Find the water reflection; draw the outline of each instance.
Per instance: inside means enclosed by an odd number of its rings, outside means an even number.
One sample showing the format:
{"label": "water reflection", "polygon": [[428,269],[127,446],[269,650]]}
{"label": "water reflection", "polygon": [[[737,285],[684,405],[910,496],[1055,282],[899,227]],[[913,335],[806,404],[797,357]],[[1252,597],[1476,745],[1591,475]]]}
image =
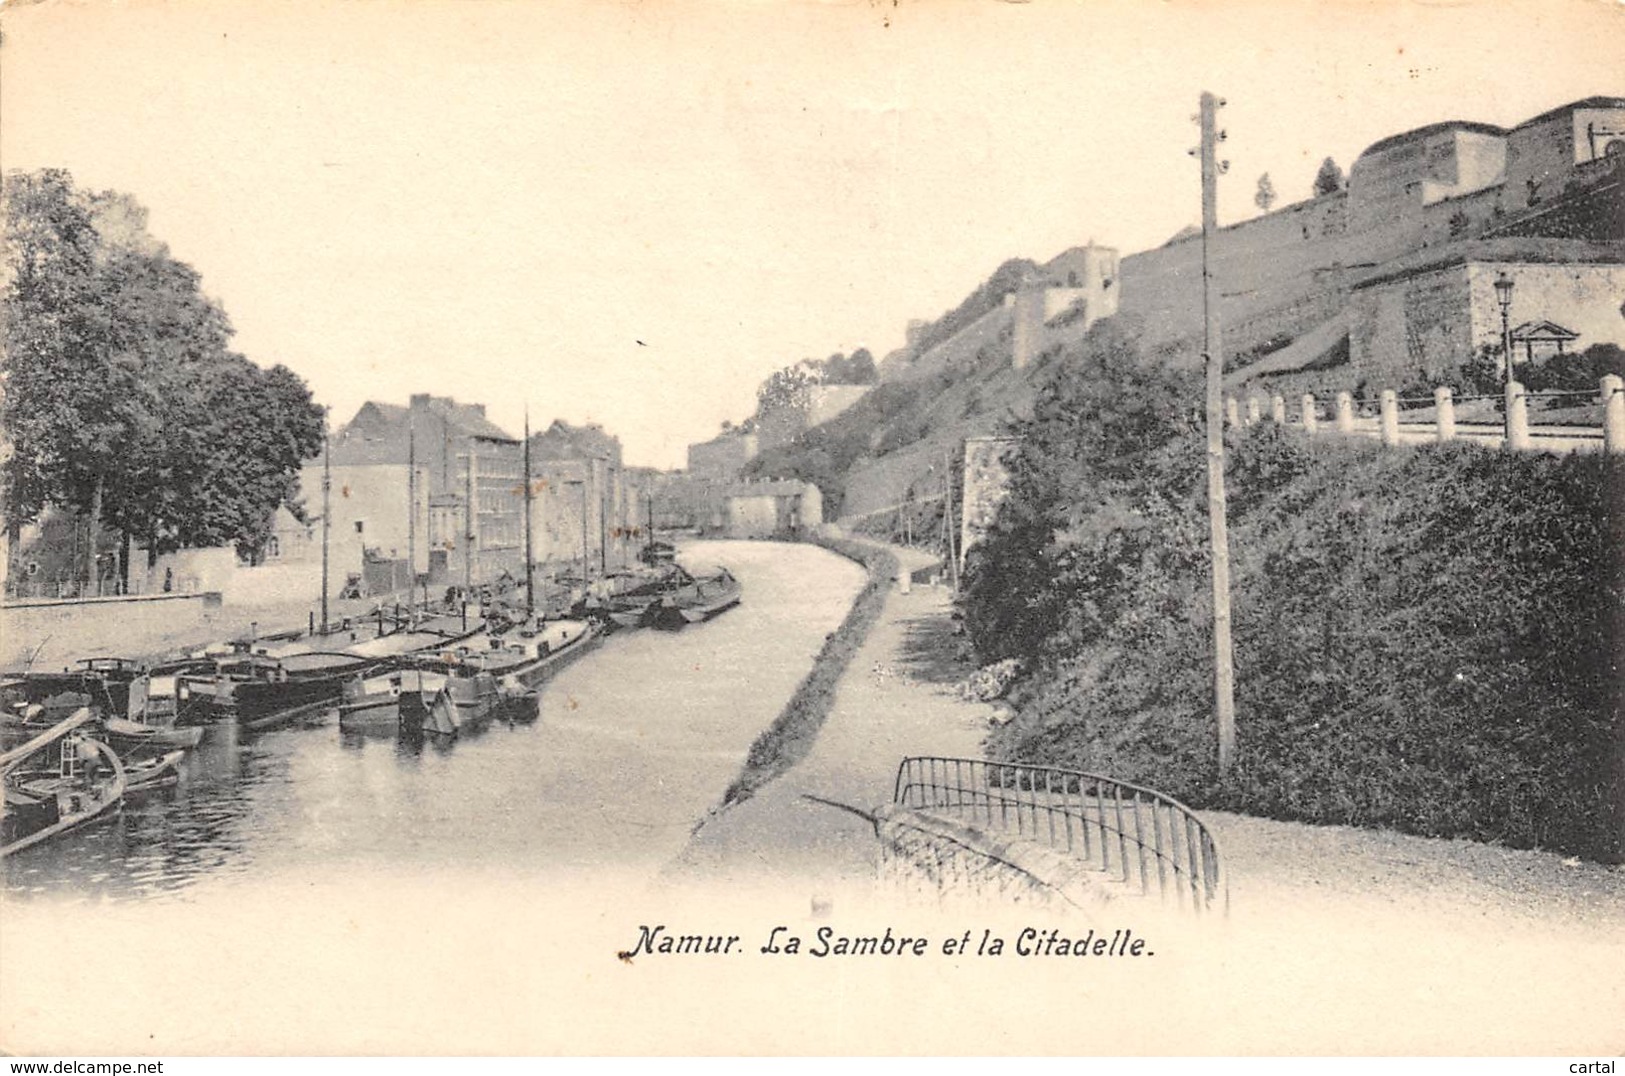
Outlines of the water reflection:
{"label": "water reflection", "polygon": [[226,720],[208,726],[173,787],[131,797],[114,821],[29,849],[0,863],[7,899],[55,895],[92,900],[173,894],[201,882],[420,866],[501,867],[552,870],[611,863],[656,869],[682,846],[694,821],[716,802],[755,736],[773,717],[849,604],[862,578],[855,566],[808,547],[732,544],[696,563],[728,563],[747,588],[745,604],[713,621],[674,634],[640,631],[614,635],[542,686],[537,716],[516,724],[493,719],[452,738],[341,730],[335,712],[316,713],[289,726],[250,732]]}

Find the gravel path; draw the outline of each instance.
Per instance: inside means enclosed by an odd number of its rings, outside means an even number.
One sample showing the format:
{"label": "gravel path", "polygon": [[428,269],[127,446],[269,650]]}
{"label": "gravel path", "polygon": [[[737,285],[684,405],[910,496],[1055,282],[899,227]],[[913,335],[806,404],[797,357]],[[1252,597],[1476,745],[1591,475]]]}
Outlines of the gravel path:
{"label": "gravel path", "polygon": [[[1615,1054],[1625,1041],[1625,870],[1540,852],[1342,827],[1321,827],[1204,811],[1219,841],[1230,884],[1230,915],[1200,926],[1166,919],[1134,897],[1116,903],[1104,928],[1127,926],[1156,936],[1158,960],[1140,971],[993,963],[944,968],[945,979],[988,999],[1026,997],[986,1009],[1029,1026],[1035,986],[1047,982],[1065,996],[1070,1028],[1004,1045],[1019,1052],[1052,1039],[1070,1053]],[[667,873],[668,884],[693,892],[770,893],[803,901],[836,924],[923,921],[919,909],[900,912],[872,889],[878,850],[869,821],[820,801],[867,809],[889,800],[897,762],[904,754],[980,755],[991,707],[965,701],[951,690],[970,670],[957,661],[946,591],[916,585],[912,594],[890,593],[884,615],[839,686],[835,706],[810,757],[748,801],[709,819]],[[1032,923],[1069,922],[1020,906],[1005,910]],[[980,1017],[956,1001],[952,1010],[967,1029]]]}
{"label": "gravel path", "polygon": [[[833,803],[866,812],[890,800],[899,761],[908,754],[979,755],[991,707],[965,702],[950,691],[962,672],[957,665],[942,661],[943,642],[949,621],[949,592],[944,588],[916,585],[908,595],[892,589],[881,617],[849,667],[811,755],[748,800],[708,819],[667,874],[673,879],[696,883],[723,878],[734,884],[760,884],[771,888],[800,887],[816,894],[871,884],[879,860],[872,822]],[[917,568],[931,559],[902,549],[904,568]]]}

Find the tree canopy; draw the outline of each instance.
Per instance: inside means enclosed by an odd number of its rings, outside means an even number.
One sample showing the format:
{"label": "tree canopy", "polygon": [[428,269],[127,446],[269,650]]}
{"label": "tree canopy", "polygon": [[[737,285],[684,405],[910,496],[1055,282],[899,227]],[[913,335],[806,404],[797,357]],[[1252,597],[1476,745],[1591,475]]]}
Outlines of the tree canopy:
{"label": "tree canopy", "polygon": [[1259,177],[1253,202],[1263,211],[1267,213],[1278,197],[1267,172]]}
{"label": "tree canopy", "polygon": [[301,379],[283,366],[263,369],[228,349],[232,330],[223,310],[201,292],[199,275],[146,232],[146,211],[124,194],[80,191],[65,170],[8,173],[4,189],[5,249],[3,400],[0,413],[13,445],[2,476],[5,513],[10,527],[35,520],[47,506],[55,506],[142,540],[150,552],[233,542],[250,557],[263,545],[275,509],[293,492],[299,466],[320,450],[325,417]]}
{"label": "tree canopy", "polygon": [[1313,194],[1317,197],[1335,193],[1343,189],[1345,185],[1345,178],[1342,170],[1331,157],[1326,157],[1323,161],[1315,177],[1313,187]]}

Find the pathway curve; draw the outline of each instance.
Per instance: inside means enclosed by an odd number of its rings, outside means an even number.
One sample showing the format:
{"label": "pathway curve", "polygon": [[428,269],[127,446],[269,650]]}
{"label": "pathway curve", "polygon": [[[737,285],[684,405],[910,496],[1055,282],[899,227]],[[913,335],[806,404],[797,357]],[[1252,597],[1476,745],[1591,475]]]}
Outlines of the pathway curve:
{"label": "pathway curve", "polygon": [[[835,802],[863,812],[890,801],[899,760],[908,754],[979,755],[992,707],[960,698],[953,689],[965,672],[951,657],[958,641],[951,636],[950,593],[946,587],[916,584],[907,595],[894,586],[889,593],[881,617],[842,678],[831,711],[809,756],[749,799],[709,818],[668,872],[668,877],[685,884],[725,879],[734,884],[754,884],[780,891],[799,888],[813,896],[868,885],[875,875],[879,852],[872,825],[865,817],[830,805]],[[898,549],[903,568],[913,570],[934,563],[934,558],[914,550]]]}

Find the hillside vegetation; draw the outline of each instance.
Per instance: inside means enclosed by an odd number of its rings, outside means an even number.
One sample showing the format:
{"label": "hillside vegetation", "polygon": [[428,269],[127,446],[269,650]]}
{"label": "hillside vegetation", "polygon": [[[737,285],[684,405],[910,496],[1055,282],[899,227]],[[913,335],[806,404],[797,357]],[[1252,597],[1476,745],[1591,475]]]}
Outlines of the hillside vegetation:
{"label": "hillside vegetation", "polygon": [[[749,464],[745,473],[751,477],[792,478],[813,482],[820,488],[828,519],[844,514],[847,476],[873,461],[922,442],[936,441],[957,446],[968,429],[994,430],[1013,419],[1024,418],[1032,399],[1033,370],[1012,370],[1009,329],[972,352],[947,359],[925,374],[883,381],[852,406],[826,423],[801,432],[791,443],[764,451]],[[960,317],[974,321],[1003,301],[990,299],[991,280],[942,320],[957,324]]]}
{"label": "hillside vegetation", "polygon": [[1610,457],[1516,454],[1463,444],[1400,450],[1265,426],[1231,433],[1228,456],[1239,755],[1233,774],[1218,777],[1211,703],[1209,566],[1199,387],[1109,322],[1096,327],[1078,353],[1052,368],[1013,470],[1012,490],[989,541],[971,554],[965,604],[966,625],[982,659],[1017,657],[1025,663],[1016,720],[995,734],[994,752],[1003,757],[1083,768],[1157,786],[1194,804],[1311,822],[1361,825],[1554,849],[1616,862],[1625,854],[1621,649],[1625,646],[1625,462]]}

